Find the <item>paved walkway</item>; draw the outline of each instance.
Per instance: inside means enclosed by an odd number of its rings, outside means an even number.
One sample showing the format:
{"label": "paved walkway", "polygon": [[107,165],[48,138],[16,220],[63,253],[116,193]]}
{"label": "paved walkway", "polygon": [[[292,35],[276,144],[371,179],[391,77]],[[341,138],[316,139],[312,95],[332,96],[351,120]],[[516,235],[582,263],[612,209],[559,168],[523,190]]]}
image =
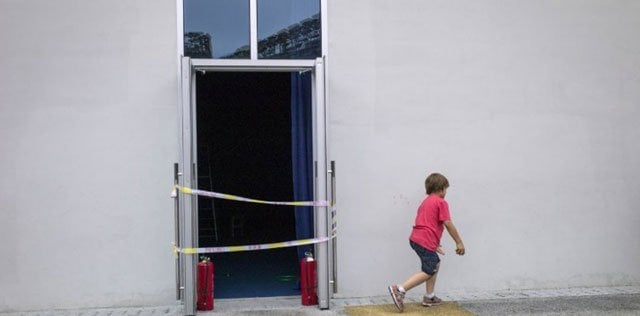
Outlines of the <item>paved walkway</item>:
{"label": "paved walkway", "polygon": [[[461,306],[478,315],[583,315],[587,316],[598,315],[640,315],[640,286],[621,287],[578,288],[545,290],[527,290],[488,292],[472,292],[438,293],[441,298],[458,302]],[[300,306],[300,297],[288,297],[215,300],[215,312],[198,312],[198,316],[237,315],[289,315],[293,316],[316,315],[345,315],[344,306],[391,304],[391,299],[386,294],[381,296],[361,298],[334,298],[331,302],[331,310],[322,311],[316,307]],[[0,313],[0,316],[182,316],[182,307],[178,305],[170,306],[117,308],[40,311]],[[417,302],[421,299],[419,291],[412,291],[407,295],[406,302]]]}
{"label": "paved walkway", "polygon": [[640,315],[640,294],[625,294],[621,295],[607,295],[589,296],[517,299],[495,300],[471,301],[461,302],[460,306],[479,316],[510,315],[571,315],[596,316],[605,315]]}

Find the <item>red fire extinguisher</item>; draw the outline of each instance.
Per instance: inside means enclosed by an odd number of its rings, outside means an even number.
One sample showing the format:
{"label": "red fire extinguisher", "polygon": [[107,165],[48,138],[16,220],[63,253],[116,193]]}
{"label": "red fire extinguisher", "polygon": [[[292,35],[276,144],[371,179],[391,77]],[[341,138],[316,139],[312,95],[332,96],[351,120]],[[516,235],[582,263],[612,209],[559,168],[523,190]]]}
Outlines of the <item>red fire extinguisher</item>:
{"label": "red fire extinguisher", "polygon": [[197,309],[202,311],[209,310],[213,310],[214,306],[213,300],[214,276],[214,266],[208,257],[202,257],[200,262],[197,265]]}
{"label": "red fire extinguisher", "polygon": [[302,258],[300,262],[300,274],[301,272],[300,282],[302,302],[302,305],[317,305],[317,291],[316,268],[316,263],[311,252],[305,252],[305,258]]}

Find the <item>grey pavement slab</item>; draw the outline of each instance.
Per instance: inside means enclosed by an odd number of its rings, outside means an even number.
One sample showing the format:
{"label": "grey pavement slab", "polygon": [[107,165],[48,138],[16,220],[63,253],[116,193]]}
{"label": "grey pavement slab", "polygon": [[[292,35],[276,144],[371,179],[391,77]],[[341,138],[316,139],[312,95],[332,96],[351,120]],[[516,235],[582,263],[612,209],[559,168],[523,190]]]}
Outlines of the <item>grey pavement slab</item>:
{"label": "grey pavement slab", "polygon": [[620,294],[618,295],[598,295],[571,297],[524,298],[515,299],[483,300],[458,302],[460,306],[479,316],[490,315],[494,316],[507,315],[608,315],[640,315],[640,294]]}
{"label": "grey pavement slab", "polygon": [[[533,315],[537,316],[546,315],[558,316],[563,315],[640,315],[640,286],[624,286],[620,287],[599,287],[556,289],[516,290],[489,292],[472,292],[438,293],[443,299],[457,302],[463,307],[477,315]],[[198,312],[197,316],[210,316],[227,315],[231,316],[252,315],[330,316],[337,315],[346,315],[344,309],[347,306],[392,304],[390,297],[386,294],[381,296],[353,298],[349,297],[331,299],[331,310],[320,310],[315,306],[302,306],[299,297],[282,297],[215,300],[215,310],[211,312]],[[181,305],[164,306],[105,308],[11,312],[0,312],[0,316],[183,316],[183,310]],[[406,302],[418,302],[421,298],[420,291],[413,291],[407,294]],[[387,292],[385,287],[381,292]]]}

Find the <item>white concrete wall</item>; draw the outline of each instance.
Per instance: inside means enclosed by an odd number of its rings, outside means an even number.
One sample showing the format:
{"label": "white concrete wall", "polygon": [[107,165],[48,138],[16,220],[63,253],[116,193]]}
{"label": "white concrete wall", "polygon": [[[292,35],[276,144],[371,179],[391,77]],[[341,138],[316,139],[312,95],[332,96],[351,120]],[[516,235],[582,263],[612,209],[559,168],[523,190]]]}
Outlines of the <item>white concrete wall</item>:
{"label": "white concrete wall", "polygon": [[[448,196],[455,221],[469,250],[465,257],[455,257],[450,239],[443,239],[447,250],[438,286],[441,291],[640,284],[640,204],[639,129],[640,70],[640,5],[634,1],[400,1],[345,0],[329,2],[330,57],[329,72],[331,158],[338,162],[340,294],[346,296],[384,295],[388,283],[400,282],[419,267],[407,241],[416,208],[423,195],[423,179],[431,171],[442,171],[453,183]],[[0,168],[0,311],[56,308],[169,304],[174,302],[173,261],[169,246],[173,236],[172,202],[167,198],[173,163],[177,158],[177,86],[174,1],[0,0]]]}
{"label": "white concrete wall", "polygon": [[170,304],[174,302],[174,270],[170,243],[173,238],[173,205],[168,195],[173,180],[172,164],[177,158],[177,80],[175,0],[106,1],[58,0],[0,1],[0,174],[0,311],[56,308]]}
{"label": "white concrete wall", "polygon": [[446,233],[443,239],[446,251],[437,287],[441,291],[459,291],[640,284],[640,167],[638,163],[640,152],[640,62],[640,2],[634,1],[505,1],[346,0],[329,2],[330,57],[329,80],[332,159],[337,160],[339,205],[339,294],[346,296],[385,295],[388,283],[401,282],[420,267],[407,241],[417,207],[423,197],[423,182],[427,174],[438,170],[447,176],[452,184],[447,197],[456,223],[468,249],[465,257],[453,255],[454,245]]}

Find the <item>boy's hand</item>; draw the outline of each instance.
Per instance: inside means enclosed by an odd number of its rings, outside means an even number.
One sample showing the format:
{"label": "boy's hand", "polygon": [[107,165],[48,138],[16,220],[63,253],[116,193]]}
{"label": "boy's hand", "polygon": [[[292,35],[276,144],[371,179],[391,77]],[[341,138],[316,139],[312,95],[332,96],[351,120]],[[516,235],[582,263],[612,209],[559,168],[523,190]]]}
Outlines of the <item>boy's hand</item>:
{"label": "boy's hand", "polygon": [[461,242],[460,242],[456,244],[456,254],[461,255],[461,256],[465,254],[465,248],[463,243]]}
{"label": "boy's hand", "polygon": [[445,255],[445,253],[442,247],[440,246],[439,245],[436,251],[436,252],[442,255]]}

